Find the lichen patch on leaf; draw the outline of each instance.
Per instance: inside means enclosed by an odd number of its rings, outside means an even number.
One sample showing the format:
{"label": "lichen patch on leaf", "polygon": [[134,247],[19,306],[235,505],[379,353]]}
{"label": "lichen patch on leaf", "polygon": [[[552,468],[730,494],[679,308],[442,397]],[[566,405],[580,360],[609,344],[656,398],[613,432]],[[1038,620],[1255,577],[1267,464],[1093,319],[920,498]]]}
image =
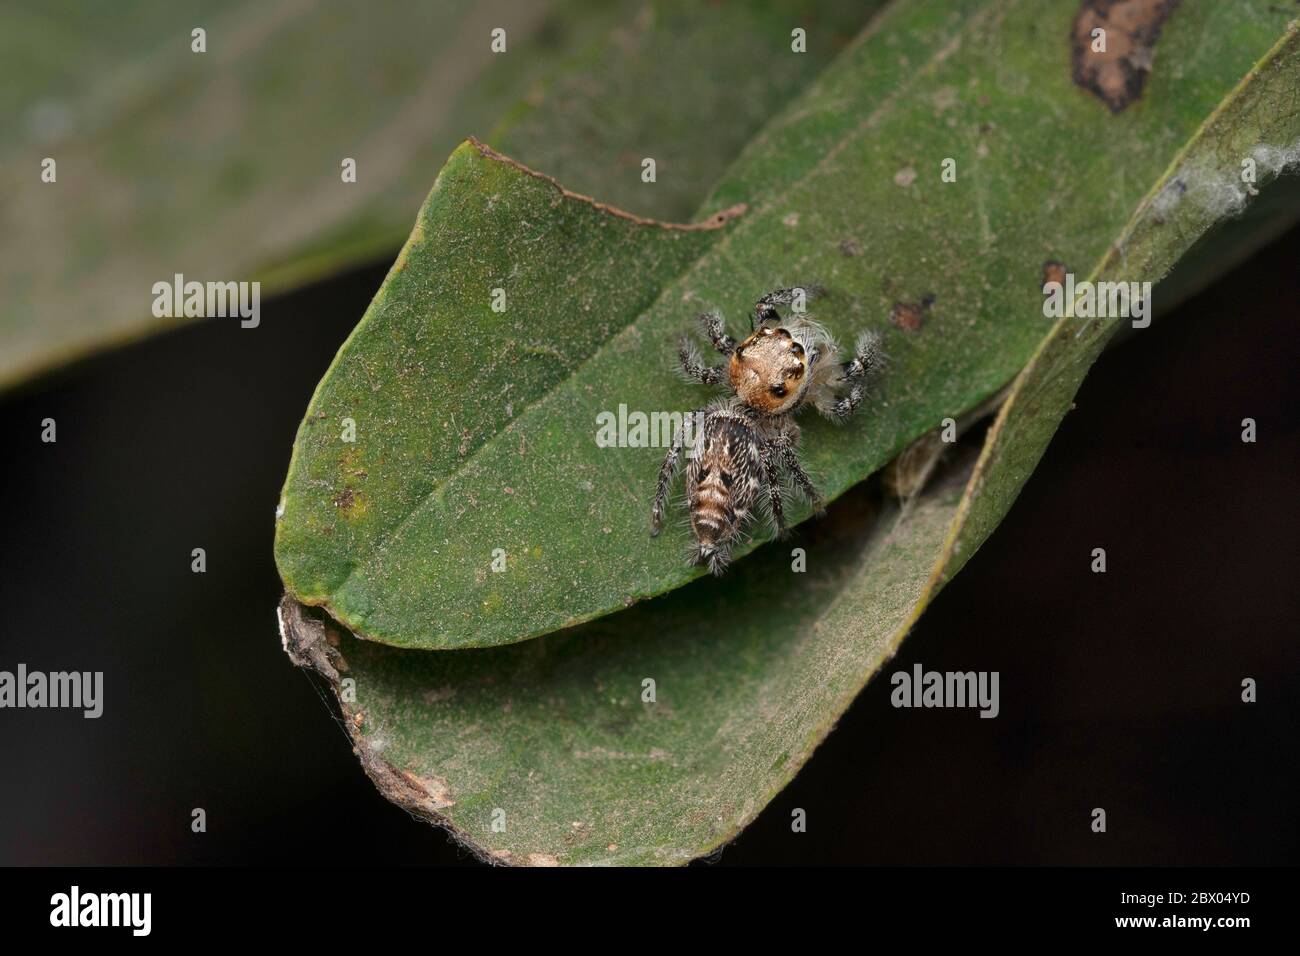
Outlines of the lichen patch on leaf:
{"label": "lichen patch on leaf", "polygon": [[[1169,218],[1180,204],[1190,201],[1197,210],[1215,220],[1240,214],[1258,192],[1254,182],[1275,178],[1300,164],[1300,138],[1288,145],[1260,144],[1253,147],[1241,157],[1231,156],[1231,162],[1201,157],[1184,163],[1153,199],[1151,206],[1153,215],[1161,222]],[[1248,179],[1243,176],[1243,168],[1248,164],[1254,174]]]}

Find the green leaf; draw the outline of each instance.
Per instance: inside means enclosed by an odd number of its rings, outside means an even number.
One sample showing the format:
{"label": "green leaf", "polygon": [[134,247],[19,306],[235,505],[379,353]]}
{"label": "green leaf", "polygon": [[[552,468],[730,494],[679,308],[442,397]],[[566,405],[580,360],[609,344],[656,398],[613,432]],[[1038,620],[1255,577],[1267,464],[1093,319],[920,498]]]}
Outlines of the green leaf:
{"label": "green leaf", "polygon": [[[186,320],[152,317],[152,285],[179,272],[199,281],[256,280],[268,294],[395,250],[409,231],[410,216],[448,152],[471,132],[551,171],[579,190],[615,197],[647,215],[687,216],[757,127],[816,75],[881,2],[775,0],[707,7],[682,0],[479,2],[324,4],[145,0],[122,12],[59,0],[1,13],[0,155],[11,174],[0,188],[0,386],[13,384],[57,363]],[[658,157],[661,189],[640,188],[641,156]],[[796,22],[810,30],[808,54],[789,56],[789,31]],[[507,30],[507,53],[492,54],[488,35],[495,26]],[[57,160],[57,184],[39,181],[44,157]],[[207,30],[207,53],[191,53],[191,29]],[[340,181],[343,157],[357,160],[357,183]]]}
{"label": "green leaf", "polygon": [[[1118,113],[1072,81],[1070,31],[1074,11],[1059,3],[980,0],[939,5],[903,1],[890,6],[807,93],[765,128],[705,204],[706,212],[746,202],[748,213],[693,245],[665,240],[661,227],[596,215],[588,202],[541,188],[536,177],[469,146],[456,152],[422,212],[406,252],[317,391],[295,447],[277,533],[277,560],[289,594],[328,611],[361,637],[411,648],[460,648],[510,643],[585,621],[678,586],[701,573],[684,565],[682,534],[648,538],[647,513],[662,448],[598,448],[599,413],[687,411],[708,401],[704,390],[682,383],[669,368],[677,340],[704,308],[720,308],[739,332],[755,298],[774,286],[816,282],[830,290],[817,316],[845,341],[864,328],[884,329],[890,363],[871,402],[845,428],[805,419],[805,458],[830,499],[873,472],[946,418],[958,419],[1002,389],[1027,364],[1049,327],[1042,308],[1043,263],[1055,259],[1077,270],[1100,260],[1176,155],[1278,36],[1286,17],[1267,3],[1183,6],[1165,23],[1144,95]],[[932,297],[917,330],[890,325],[891,311]],[[506,290],[507,312],[490,311],[492,288]],[[957,182],[941,181],[943,159],[957,159]],[[339,441],[344,418],[357,422],[356,442]],[[672,244],[672,262],[646,250]],[[508,570],[491,571],[501,553]]]}
{"label": "green leaf", "polygon": [[[504,648],[446,653],[396,649],[353,638],[334,623],[287,599],[281,609],[286,647],[297,661],[317,668],[339,689],[348,678],[356,695],[340,694],[343,718],[364,768],[387,798],[451,833],[488,860],[525,864],[682,864],[731,840],[793,776],[879,663],[892,654],[910,624],[969,470],[961,467],[904,512],[893,506],[875,513],[868,494],[855,492],[834,506],[825,525],[811,525],[792,543],[813,555],[794,600],[783,585],[791,579],[789,551],[769,546],[739,564],[726,580],[706,579],[647,604],[560,634]],[[653,681],[654,703],[645,702],[646,679]]]}
{"label": "green leaf", "polygon": [[[869,486],[859,486],[792,542],[808,554],[808,570],[791,599],[787,549],[764,547],[723,580],[704,580],[629,611],[523,645],[444,654],[396,649],[357,639],[324,615],[285,598],[281,624],[290,656],[331,679],[363,766],[387,798],[449,831],[487,860],[525,864],[678,863],[706,854],[737,834],[797,771],[864,684],[895,651],[911,623],[991,531],[1036,463],[1085,371],[1121,323],[1065,318],[1056,324],[1010,392],[976,463],[967,449],[954,453],[939,478],[907,505],[875,509]],[[1100,282],[1160,276],[1236,207],[1242,157],[1287,159],[1275,146],[1300,153],[1300,110],[1296,110],[1300,55],[1300,30],[1292,29],[1226,99],[1174,160],[1089,275]],[[654,703],[644,700],[647,678],[654,681]]]}

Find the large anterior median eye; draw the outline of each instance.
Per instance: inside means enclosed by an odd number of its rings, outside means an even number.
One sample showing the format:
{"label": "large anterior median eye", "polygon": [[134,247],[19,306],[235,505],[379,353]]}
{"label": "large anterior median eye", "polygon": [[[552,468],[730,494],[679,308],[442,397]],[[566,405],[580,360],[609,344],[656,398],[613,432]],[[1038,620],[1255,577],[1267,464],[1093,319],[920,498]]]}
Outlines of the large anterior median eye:
{"label": "large anterior median eye", "polygon": [[786,396],[787,390],[785,386],[781,385],[773,385],[769,390],[772,395],[778,398],[782,398]]}

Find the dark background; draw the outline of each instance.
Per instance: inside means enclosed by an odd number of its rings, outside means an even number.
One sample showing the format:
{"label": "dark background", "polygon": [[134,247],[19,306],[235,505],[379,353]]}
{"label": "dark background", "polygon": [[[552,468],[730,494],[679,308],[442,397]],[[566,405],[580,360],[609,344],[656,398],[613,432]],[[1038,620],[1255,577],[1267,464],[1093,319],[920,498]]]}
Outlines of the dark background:
{"label": "dark background", "polygon": [[[1002,715],[983,721],[973,711],[892,709],[887,679],[872,682],[796,780],[716,862],[1167,864],[1271,864],[1297,861],[1297,511],[1300,230],[1293,231],[1242,267],[1102,358],[1006,522],[935,602],[887,669],[1000,670]],[[0,578],[0,669],[105,671],[105,716],[90,721],[71,711],[0,710],[0,864],[277,863],[348,865],[390,862],[474,862],[443,835],[382,799],[364,775],[318,686],[282,655],[273,614],[280,590],[271,552],[273,514],[297,424],[318,379],[383,278],[386,262],[265,304],[260,329],[243,331],[234,321],[208,321],[93,360],[0,401],[5,542]],[[190,573],[191,548],[207,548],[208,573]],[[790,833],[791,807],[808,811],[808,833]],[[40,420],[57,419],[58,444],[40,443]],[[1109,573],[1090,573],[1091,549],[1106,548]],[[1258,443],[1240,442],[1241,418],[1258,420]],[[190,832],[191,808],[207,809],[208,833]],[[1107,809],[1108,833],[1090,832],[1090,810]],[[1259,702],[1241,703],[1240,681],[1257,679]]]}

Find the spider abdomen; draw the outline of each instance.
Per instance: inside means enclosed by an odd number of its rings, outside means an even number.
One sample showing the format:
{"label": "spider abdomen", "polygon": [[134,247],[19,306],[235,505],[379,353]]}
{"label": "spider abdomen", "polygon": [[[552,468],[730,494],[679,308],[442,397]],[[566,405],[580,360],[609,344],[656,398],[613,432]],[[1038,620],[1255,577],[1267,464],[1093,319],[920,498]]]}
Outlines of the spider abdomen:
{"label": "spider abdomen", "polygon": [[707,563],[714,573],[720,573],[729,557],[730,545],[751,515],[757,496],[760,465],[759,437],[749,425],[738,418],[719,416],[707,420],[698,447],[698,453],[687,468],[687,500],[695,542],[691,559],[697,563]]}

